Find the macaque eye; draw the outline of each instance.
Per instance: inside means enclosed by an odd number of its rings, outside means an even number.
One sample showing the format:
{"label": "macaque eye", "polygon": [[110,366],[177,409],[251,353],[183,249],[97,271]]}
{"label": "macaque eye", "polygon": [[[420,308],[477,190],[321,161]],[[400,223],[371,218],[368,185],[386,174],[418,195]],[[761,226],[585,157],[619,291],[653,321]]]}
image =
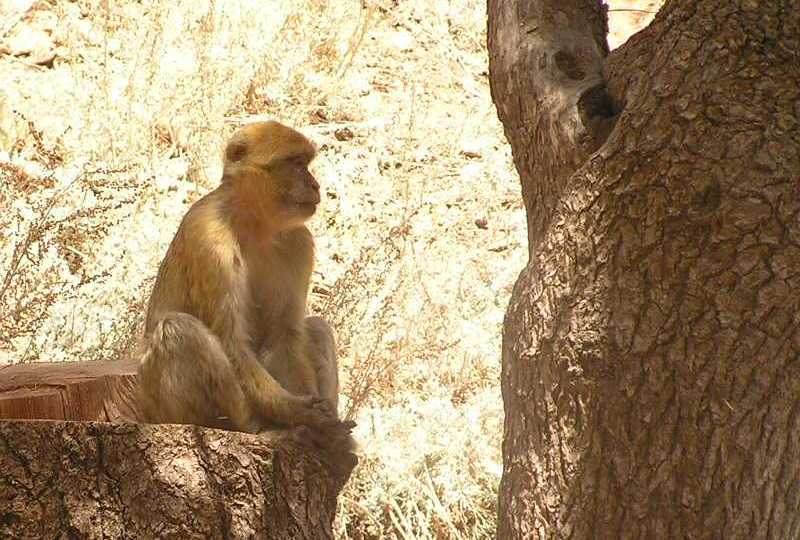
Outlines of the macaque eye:
{"label": "macaque eye", "polygon": [[302,157],[298,156],[290,159],[289,162],[293,166],[301,168],[306,168],[307,164],[306,160]]}

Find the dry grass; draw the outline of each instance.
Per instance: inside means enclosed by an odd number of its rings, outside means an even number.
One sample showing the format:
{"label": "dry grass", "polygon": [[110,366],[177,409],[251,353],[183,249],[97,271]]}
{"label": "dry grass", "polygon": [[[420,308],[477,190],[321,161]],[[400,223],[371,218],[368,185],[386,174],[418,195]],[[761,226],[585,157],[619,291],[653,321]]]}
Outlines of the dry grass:
{"label": "dry grass", "polygon": [[[57,53],[47,67],[33,65],[33,57],[0,57],[0,167],[0,289],[0,363],[113,358],[128,351],[141,323],[143,304],[162,254],[185,208],[217,182],[221,141],[241,123],[264,117],[277,118],[306,132],[322,149],[314,168],[326,191],[323,209],[312,225],[318,240],[318,264],[311,300],[312,310],[327,317],[337,330],[341,357],[344,413],[358,421],[357,436],[363,447],[362,461],[341,497],[336,531],[341,538],[483,538],[493,536],[495,498],[501,471],[502,404],[499,392],[500,327],[513,282],[525,262],[525,223],[516,175],[488,91],[484,3],[476,0],[401,3],[393,0],[272,2],[195,0],[130,3],[81,0],[77,2],[0,2],[0,46],[33,32]],[[650,15],[635,11],[612,12],[612,44],[619,42]],[[655,10],[656,1],[619,1],[611,8]]]}

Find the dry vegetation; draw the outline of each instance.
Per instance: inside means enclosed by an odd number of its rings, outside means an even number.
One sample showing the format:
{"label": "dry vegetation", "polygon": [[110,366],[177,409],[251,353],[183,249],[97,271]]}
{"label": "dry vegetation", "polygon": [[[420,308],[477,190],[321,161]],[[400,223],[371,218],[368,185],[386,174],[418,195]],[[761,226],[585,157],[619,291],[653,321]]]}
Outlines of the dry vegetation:
{"label": "dry vegetation", "polygon": [[[517,177],[489,95],[485,38],[485,3],[475,0],[400,2],[395,0],[218,1],[137,2],[0,0],[0,201],[0,363],[114,358],[127,353],[141,325],[143,304],[160,258],[187,206],[215,185],[220,171],[219,151],[223,140],[240,124],[264,116],[278,119],[305,131],[322,149],[314,169],[327,194],[312,227],[318,238],[318,264],[311,304],[337,327],[342,357],[343,407],[358,422],[357,437],[363,445],[362,462],[341,497],[337,531],[342,538],[480,538],[493,536],[495,496],[501,472],[502,404],[499,391],[500,328],[511,288],[526,259],[526,230]],[[612,1],[612,15],[612,45],[618,44],[650,18],[659,1]]]}

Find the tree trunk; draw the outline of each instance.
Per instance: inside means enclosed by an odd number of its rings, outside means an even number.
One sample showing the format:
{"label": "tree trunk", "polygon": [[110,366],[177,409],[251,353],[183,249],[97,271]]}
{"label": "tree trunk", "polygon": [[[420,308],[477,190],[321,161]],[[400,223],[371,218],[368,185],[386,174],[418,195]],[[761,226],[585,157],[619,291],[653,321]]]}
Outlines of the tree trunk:
{"label": "tree trunk", "polygon": [[504,325],[502,389],[506,412],[498,534],[502,538],[798,538],[800,528],[800,0],[669,0],[651,25],[607,57],[605,8],[596,0],[488,0],[491,92],[512,147],[528,215],[529,261],[516,283]]}
{"label": "tree trunk", "polygon": [[21,364],[0,369],[0,418],[23,418],[28,420],[0,420],[0,538],[200,538],[331,539],[337,496],[349,476],[355,461],[332,457],[322,450],[301,444],[293,433],[253,435],[192,426],[109,423],[138,417],[135,405],[135,364],[126,361],[53,364]]}

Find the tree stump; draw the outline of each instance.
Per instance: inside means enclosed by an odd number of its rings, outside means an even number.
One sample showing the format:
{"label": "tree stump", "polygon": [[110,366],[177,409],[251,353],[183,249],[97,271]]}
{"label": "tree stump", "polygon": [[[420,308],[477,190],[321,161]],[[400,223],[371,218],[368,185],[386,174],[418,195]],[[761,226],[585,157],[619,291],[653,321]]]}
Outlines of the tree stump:
{"label": "tree stump", "polygon": [[0,461],[0,538],[331,538],[337,497],[353,467],[334,467],[326,453],[303,443],[291,433],[256,435],[185,425],[150,425],[135,423],[135,364],[128,362],[88,362],[65,364],[30,364],[0,368]]}
{"label": "tree stump", "polygon": [[132,358],[120,361],[106,362],[32,363],[0,367],[0,418],[93,421],[108,421],[135,420],[137,416],[135,404],[136,373],[137,365]]}

